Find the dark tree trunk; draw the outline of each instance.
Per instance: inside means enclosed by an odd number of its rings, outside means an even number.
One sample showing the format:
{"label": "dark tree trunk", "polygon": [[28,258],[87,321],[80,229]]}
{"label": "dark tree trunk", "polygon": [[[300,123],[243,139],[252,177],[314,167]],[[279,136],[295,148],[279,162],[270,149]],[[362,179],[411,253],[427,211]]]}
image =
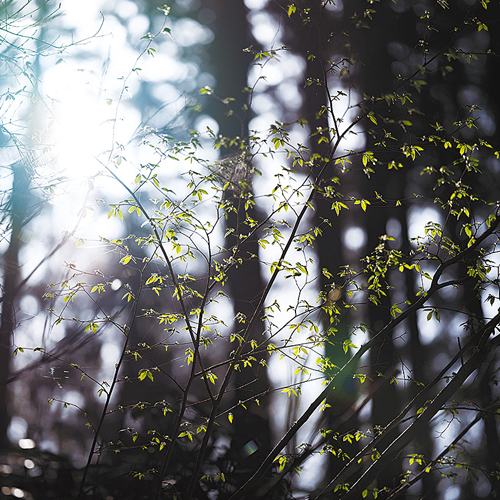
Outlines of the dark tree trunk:
{"label": "dark tree trunk", "polygon": [[8,446],[7,431],[10,420],[9,411],[9,399],[7,387],[7,380],[9,375],[12,351],[12,335],[16,326],[15,307],[19,282],[19,255],[22,244],[22,231],[26,214],[30,178],[24,162],[20,161],[12,165],[13,182],[10,200],[11,234],[8,248],[3,257],[3,271],[2,308],[0,330],[0,449]]}
{"label": "dark tree trunk", "polygon": [[[211,61],[211,73],[216,77],[215,92],[216,97],[208,100],[205,110],[219,123],[219,137],[236,140],[231,144],[229,140],[221,149],[221,160],[227,157],[227,168],[231,173],[232,185],[225,191],[225,201],[233,206],[235,210],[227,210],[225,247],[229,258],[236,248],[235,258],[243,260],[230,268],[227,274],[226,288],[234,306],[235,319],[232,332],[242,334],[255,314],[256,318],[253,322],[243,354],[243,359],[251,363],[245,367],[241,362],[233,377],[233,387],[224,406],[237,404],[248,400],[244,408],[241,404],[233,410],[234,418],[231,430],[232,440],[230,455],[235,461],[238,487],[247,477],[249,472],[260,462],[270,449],[271,443],[269,423],[269,401],[267,396],[269,385],[266,367],[259,363],[265,358],[266,337],[263,308],[258,305],[265,287],[260,270],[258,235],[245,239],[252,229],[246,222],[249,217],[257,221],[261,218],[257,210],[245,206],[246,200],[253,198],[251,183],[251,161],[244,157],[248,152],[248,111],[249,95],[246,90],[248,70],[253,59],[252,55],[244,50],[252,43],[247,18],[247,10],[243,1],[225,0],[203,0],[203,5],[213,10],[216,16],[213,27],[214,39],[210,47]],[[254,354],[249,344],[254,340],[265,354]],[[247,443],[255,452],[246,457],[244,448]],[[239,172],[243,173],[243,178],[239,178]]]}

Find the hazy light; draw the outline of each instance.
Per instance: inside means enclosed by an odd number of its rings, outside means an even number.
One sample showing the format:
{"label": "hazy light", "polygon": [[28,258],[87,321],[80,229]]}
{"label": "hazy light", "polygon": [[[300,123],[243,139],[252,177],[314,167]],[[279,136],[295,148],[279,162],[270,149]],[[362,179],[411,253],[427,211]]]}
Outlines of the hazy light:
{"label": "hazy light", "polygon": [[363,247],[366,244],[367,238],[365,231],[359,227],[350,227],[344,232],[343,236],[344,244],[349,250],[356,251]]}
{"label": "hazy light", "polygon": [[264,46],[280,44],[281,42],[279,35],[280,31],[280,26],[269,13],[261,12],[253,14],[250,18],[252,27],[252,33],[255,39]]}
{"label": "hazy light", "polygon": [[267,5],[268,1],[269,0],[244,0],[244,2],[247,8],[251,10],[258,10],[262,9]]}
{"label": "hazy light", "polygon": [[24,467],[28,469],[33,469],[35,467],[35,463],[31,460],[29,459],[25,459],[24,463]]}
{"label": "hazy light", "polygon": [[7,432],[9,438],[13,443],[23,438],[26,434],[28,429],[28,425],[25,419],[18,416],[14,416],[11,420]]}
{"label": "hazy light", "polygon": [[122,285],[122,281],[119,279],[114,279],[112,283],[111,284],[111,289],[114,291],[116,291],[120,289]]}
{"label": "hazy light", "polygon": [[203,134],[207,134],[207,127],[210,128],[216,136],[219,132],[219,125],[216,120],[211,117],[207,115],[201,115],[195,122],[195,128],[199,133]]}
{"label": "hazy light", "polygon": [[127,30],[130,37],[134,38],[138,38],[144,35],[150,26],[149,20],[147,16],[138,14],[134,16],[128,20],[127,26]]}
{"label": "hazy light", "polygon": [[446,500],[455,500],[460,497],[460,493],[461,491],[459,486],[455,485],[448,487],[445,492],[443,498]]}
{"label": "hazy light", "polygon": [[280,84],[277,90],[281,100],[285,103],[287,108],[293,110],[298,110],[302,106],[303,100],[301,93],[299,91],[298,85],[294,82],[287,80]]}
{"label": "hazy light", "polygon": [[24,498],[25,496],[25,492],[22,490],[18,488],[12,488],[11,493],[14,497],[19,498]]}
{"label": "hazy light", "polygon": [[424,237],[425,233],[425,227],[428,222],[431,221],[441,224],[441,214],[433,207],[426,207],[419,206],[410,208],[408,226],[408,237],[411,239],[418,237]]}
{"label": "hazy light", "polygon": [[39,309],[38,302],[32,295],[25,295],[25,296],[21,298],[20,305],[21,310],[25,313],[33,316],[37,314]]}
{"label": "hazy light", "polygon": [[[352,106],[352,102],[357,102],[362,98],[356,91],[339,86],[335,76],[331,76],[329,80],[330,92],[330,96],[335,102],[335,110],[337,122],[335,123],[331,114],[328,115],[329,125],[333,129],[339,126],[339,133],[342,135],[346,127],[342,124],[351,124],[356,118],[357,112],[356,108]],[[346,151],[350,150],[363,149],[365,144],[364,131],[359,125],[355,125],[342,139],[342,148]],[[332,59],[336,60],[339,56],[333,56]]]}
{"label": "hazy light", "polygon": [[336,0],[332,2],[327,2],[325,8],[326,6],[326,9],[332,12],[341,12],[343,9],[343,4],[342,0]]}
{"label": "hazy light", "polygon": [[103,363],[110,362],[115,363],[119,359],[121,351],[119,347],[113,342],[106,342],[101,345],[100,355]]}
{"label": "hazy light", "polygon": [[20,448],[25,449],[31,449],[35,448],[36,444],[34,443],[36,442],[31,439],[26,438],[24,439],[20,439],[18,443]]}
{"label": "hazy light", "polygon": [[420,334],[421,341],[423,345],[428,345],[433,342],[439,333],[439,328],[437,320],[427,320],[428,313],[425,311],[418,311],[417,317],[418,327]]}
{"label": "hazy light", "polygon": [[134,16],[138,13],[138,9],[137,5],[133,2],[129,1],[122,1],[117,3],[115,9],[115,13],[121,17],[122,19],[126,19],[130,18]]}
{"label": "hazy light", "polygon": [[178,20],[175,24],[174,30],[175,40],[178,45],[186,47],[196,44],[205,44],[209,43],[213,40],[214,36],[211,30],[192,19],[186,18]]}
{"label": "hazy light", "polygon": [[65,392],[62,397],[66,402],[71,403],[66,410],[70,410],[77,411],[77,407],[76,409],[75,406],[81,408],[85,403],[85,399],[80,392],[74,390],[70,390]]}
{"label": "hazy light", "polygon": [[110,133],[110,124],[113,117],[112,112],[113,101],[109,100],[109,104],[102,103],[98,105],[91,94],[90,89],[83,76],[67,70],[60,73],[59,77],[68,85],[57,89],[59,103],[55,105],[57,120],[51,128],[56,148],[54,152],[61,167],[69,175],[83,172],[87,175],[98,172],[100,166],[93,158],[111,147],[112,143],[110,139],[111,135],[103,133],[106,127]]}
{"label": "hazy light", "polygon": [[[109,160],[118,160],[119,150],[117,144],[126,144],[140,122],[140,112],[128,105],[128,101],[140,85],[140,78],[137,73],[131,73],[125,84],[124,77],[135,67],[133,63],[138,54],[126,44],[126,31],[115,18],[115,22],[110,19],[106,26],[113,29],[113,39],[97,38],[93,44],[93,57],[67,57],[59,59],[55,64],[48,65],[44,72],[43,90],[50,113],[46,115],[46,126],[47,160],[55,160],[59,170],[71,179],[92,176],[101,171],[102,165],[96,158],[107,164]],[[137,24],[137,15],[133,20]],[[96,68],[104,67],[102,71]]]}

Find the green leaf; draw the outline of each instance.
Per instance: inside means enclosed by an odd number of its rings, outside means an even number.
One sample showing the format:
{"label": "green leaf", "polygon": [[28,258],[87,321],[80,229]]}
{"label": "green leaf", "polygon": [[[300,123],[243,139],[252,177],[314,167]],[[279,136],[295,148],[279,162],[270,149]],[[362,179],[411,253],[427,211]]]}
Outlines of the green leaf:
{"label": "green leaf", "polygon": [[121,259],[120,262],[121,264],[125,265],[129,263],[131,259],[131,256],[129,255],[127,255]]}
{"label": "green leaf", "polygon": [[138,374],[140,382],[148,378],[152,381],[154,381],[153,376],[153,375],[149,369],[141,369]]}

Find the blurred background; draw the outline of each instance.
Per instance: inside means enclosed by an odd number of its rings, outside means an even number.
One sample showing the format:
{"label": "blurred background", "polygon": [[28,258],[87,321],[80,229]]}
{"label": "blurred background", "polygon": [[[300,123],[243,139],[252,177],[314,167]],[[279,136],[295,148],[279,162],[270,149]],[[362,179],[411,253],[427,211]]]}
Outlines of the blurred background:
{"label": "blurred background", "polygon": [[[402,137],[409,142],[441,127],[470,144],[482,137],[500,150],[496,131],[500,100],[497,88],[500,6],[495,0],[485,9],[476,0],[457,0],[452,4],[427,0],[310,2],[308,15],[289,15],[292,2],[257,0],[179,0],[168,3],[129,0],[72,2],[6,0],[0,6],[0,133],[0,267],[3,293],[0,337],[0,498],[74,498],[93,438],[92,425],[99,421],[105,397],[122,352],[124,333],[105,320],[108,316],[126,325],[130,307],[124,296],[143,279],[137,268],[119,261],[129,253],[139,260],[151,253],[136,240],[149,234],[140,218],[110,216],[113,206],[129,194],[109,172],[110,167],[127,185],[150,165],[163,165],[157,175],[174,200],[185,197],[185,172],[215,170],[222,176],[248,177],[256,221],[268,218],[276,206],[266,195],[282,167],[297,168],[288,181],[298,187],[310,172],[296,166],[281,147],[269,155],[266,143],[253,140],[251,171],[241,175],[237,161],[225,162],[241,151],[233,144],[214,148],[218,137],[264,137],[272,123],[286,123],[291,143],[308,147],[308,155],[327,155],[333,127],[338,138],[369,101],[384,96],[380,116],[386,117],[372,131],[360,122],[341,143],[339,150],[353,162],[337,170],[331,184],[341,182],[342,201],[370,196],[370,210],[353,209],[335,216],[330,198],[318,199],[302,229],[316,227],[322,238],[304,247],[297,258],[310,272],[290,282],[280,278],[266,300],[266,321],[255,322],[253,335],[260,342],[276,337],[302,300],[317,307],[318,295],[334,282],[344,284],[338,274],[345,265],[359,270],[361,257],[373,251],[389,235],[391,248],[409,254],[429,222],[446,223],[434,197],[446,196],[448,185],[433,191],[443,165],[453,170],[454,150],[424,151],[413,164],[389,147],[376,154],[383,163],[401,157],[390,170],[366,163],[352,151],[377,150],[382,137]],[[365,386],[352,382],[332,397],[331,406],[301,431],[288,450],[292,456],[301,443],[310,450],[294,465],[304,467],[300,476],[287,479],[286,488],[271,490],[275,498],[303,498],[320,489],[343,465],[342,457],[319,453],[318,428],[333,428],[342,436],[357,429],[374,431],[390,422],[417,392],[415,381],[428,384],[451,358],[473,322],[488,317],[497,309],[484,300],[499,291],[487,287],[478,294],[473,285],[442,293],[431,306],[439,308],[440,320],[428,320],[426,311],[405,322],[366,356],[359,370],[369,378]],[[273,358],[250,375],[238,375],[230,399],[238,403],[261,393],[260,406],[235,414],[236,427],[222,426],[210,458],[219,473],[229,460],[239,472],[233,482],[237,486],[277,440],[321,389],[323,381],[346,359],[341,343],[349,338],[357,347],[390,320],[391,305],[412,298],[420,285],[410,272],[390,274],[391,292],[376,305],[357,294],[344,297],[340,322],[333,324],[319,310],[310,319],[323,330],[335,328],[336,345],[326,344],[324,353],[333,367],[314,371],[314,358],[291,351],[289,361]],[[154,498],[130,471],[147,471],[157,456],[139,449],[151,439],[144,431],[181,397],[168,377],[183,383],[184,356],[168,349],[161,364],[165,385],[139,382],[136,372],[156,364],[144,354],[144,345],[169,344],[157,321],[142,311],[101,432],[103,442],[121,443],[126,451],[114,457],[103,453],[102,469],[107,486],[95,498]],[[498,426],[493,412],[468,431],[467,440],[476,467],[451,480],[433,471],[411,488],[408,498],[476,499],[499,493],[499,478],[490,475],[500,457]],[[265,287],[268,267],[258,263],[276,261],[280,252],[251,241],[245,251],[260,257],[230,272],[224,297],[209,306],[218,317],[218,332],[225,338],[238,329],[238,313],[248,316]],[[476,415],[472,411],[436,419],[412,448],[429,457],[437,455]],[[484,371],[463,387],[461,399],[482,408],[493,407],[498,398],[496,379],[499,358],[494,353]],[[471,177],[470,185],[478,197],[492,202],[498,199],[500,163],[494,155],[478,154],[482,175]],[[168,157],[167,143],[190,140],[197,139],[196,161],[191,166]],[[216,221],[208,203],[196,210],[214,225],[211,245],[222,247],[236,221]],[[182,470],[190,466],[195,442],[176,449],[177,468],[168,476],[174,485],[185,480]],[[167,312],[173,301],[143,293],[137,310]],[[70,292],[80,280],[91,287],[109,283],[97,301],[88,293],[73,301]],[[404,91],[411,94],[411,106],[394,105],[392,91],[403,78],[410,78]],[[379,484],[390,484],[409,467],[402,457],[387,469]],[[200,489],[199,498],[226,498],[233,489],[218,487]],[[296,383],[302,387],[302,399],[291,398],[280,390]],[[207,357],[212,364],[228,357],[229,346]],[[209,412],[204,404],[192,408],[193,423]],[[321,110],[332,102],[338,119],[335,123]],[[469,207],[476,219],[488,217],[484,206]],[[453,238],[466,240],[451,221],[446,227]],[[204,397],[202,384],[194,390],[193,402]],[[297,360],[312,370],[296,375]],[[202,284],[203,266],[190,270]],[[142,198],[155,197],[154,188],[144,188]],[[125,475],[128,490],[116,494]],[[297,346],[309,333],[293,337]],[[146,413],[137,402],[151,402]],[[54,292],[67,282],[68,293]],[[282,217],[293,223],[293,213]],[[467,186],[470,180],[455,174]]]}

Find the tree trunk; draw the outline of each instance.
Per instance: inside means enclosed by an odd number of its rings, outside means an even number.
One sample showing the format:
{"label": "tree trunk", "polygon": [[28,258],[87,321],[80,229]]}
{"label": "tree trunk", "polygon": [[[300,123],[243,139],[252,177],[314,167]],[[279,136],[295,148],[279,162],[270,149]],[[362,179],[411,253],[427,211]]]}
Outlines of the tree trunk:
{"label": "tree trunk", "polygon": [[[248,142],[244,139],[248,136],[248,95],[246,91],[248,70],[253,59],[251,55],[243,50],[252,44],[247,21],[247,10],[243,1],[225,0],[204,0],[203,5],[213,10],[216,16],[213,27],[215,37],[210,49],[212,59],[211,70],[216,79],[215,91],[216,97],[208,101],[206,111],[219,123],[219,137],[235,139],[234,143],[221,148],[221,161],[228,157],[226,169],[231,177],[232,185],[225,191],[225,201],[231,203],[235,210],[227,210],[225,247],[229,257],[237,247],[236,259],[241,258],[241,263],[232,266],[228,271],[226,287],[233,303],[235,316],[232,332],[241,334],[256,312],[257,318],[253,324],[242,359],[254,356],[256,361],[250,360],[251,366],[243,367],[243,362],[233,376],[233,390],[225,406],[253,398],[244,407],[240,405],[233,410],[234,420],[231,430],[232,441],[229,455],[236,462],[235,479],[239,486],[247,479],[248,473],[269,453],[271,442],[269,423],[269,401],[267,397],[269,386],[266,367],[259,363],[266,354],[253,354],[249,344],[253,339],[261,348],[265,338],[265,322],[261,319],[265,313],[262,308],[255,311],[265,287],[260,268],[258,236],[244,238],[252,230],[245,222],[248,216],[257,221],[261,218],[257,210],[245,207],[246,200],[253,197],[251,182],[251,164],[237,158],[241,154],[246,155]],[[247,455],[244,448],[247,443],[254,453]]]}
{"label": "tree trunk", "polygon": [[22,231],[26,214],[29,184],[29,175],[24,162],[18,160],[12,167],[13,181],[10,200],[11,234],[8,248],[3,257],[3,267],[4,271],[3,280],[2,310],[0,320],[0,434],[0,449],[8,447],[7,431],[10,421],[8,405],[9,401],[7,386],[7,380],[9,375],[12,350],[12,335],[16,326],[15,309],[15,304],[20,273],[19,268],[19,255],[22,244]]}

